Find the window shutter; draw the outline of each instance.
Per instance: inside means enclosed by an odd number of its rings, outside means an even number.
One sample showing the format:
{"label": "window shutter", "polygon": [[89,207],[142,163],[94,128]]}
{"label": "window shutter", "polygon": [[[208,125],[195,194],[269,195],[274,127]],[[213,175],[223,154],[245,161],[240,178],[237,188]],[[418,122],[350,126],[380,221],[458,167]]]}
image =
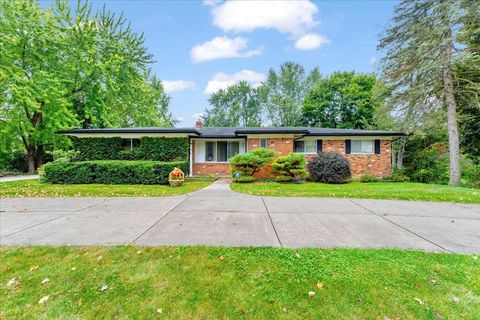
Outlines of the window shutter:
{"label": "window shutter", "polygon": [[317,154],[321,152],[322,152],[323,148],[323,144],[321,139],[317,140]]}
{"label": "window shutter", "polygon": [[374,140],[375,145],[374,146],[375,154],[380,154],[380,140],[376,139],[377,140]]}
{"label": "window shutter", "polygon": [[347,139],[346,141],[345,139],[345,144],[346,154],[351,154],[351,140]]}

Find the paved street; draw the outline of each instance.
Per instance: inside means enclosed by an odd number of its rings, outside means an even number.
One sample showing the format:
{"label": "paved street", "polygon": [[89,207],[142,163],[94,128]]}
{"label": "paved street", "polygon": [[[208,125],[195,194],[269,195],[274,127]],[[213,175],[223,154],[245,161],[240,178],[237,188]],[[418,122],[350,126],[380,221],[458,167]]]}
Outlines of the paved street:
{"label": "paved street", "polygon": [[371,248],[388,247],[464,253],[480,253],[480,205],[358,199],[260,197],[241,194],[229,190],[228,181],[219,180],[207,188],[185,195],[169,197],[149,198],[51,198],[0,199],[0,245],[109,245],[134,243],[140,245],[201,245],[312,247],[354,247]]}

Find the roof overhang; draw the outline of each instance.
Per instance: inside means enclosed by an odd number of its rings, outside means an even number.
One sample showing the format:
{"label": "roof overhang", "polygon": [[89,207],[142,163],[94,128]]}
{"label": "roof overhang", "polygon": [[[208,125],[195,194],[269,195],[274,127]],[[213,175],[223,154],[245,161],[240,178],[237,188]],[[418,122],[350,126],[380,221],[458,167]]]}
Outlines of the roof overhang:
{"label": "roof overhang", "polygon": [[199,136],[200,132],[193,128],[120,128],[106,128],[102,129],[82,129],[60,130],[55,133],[71,136],[80,137],[115,137],[134,138],[138,138],[146,136],[151,137],[184,137]]}

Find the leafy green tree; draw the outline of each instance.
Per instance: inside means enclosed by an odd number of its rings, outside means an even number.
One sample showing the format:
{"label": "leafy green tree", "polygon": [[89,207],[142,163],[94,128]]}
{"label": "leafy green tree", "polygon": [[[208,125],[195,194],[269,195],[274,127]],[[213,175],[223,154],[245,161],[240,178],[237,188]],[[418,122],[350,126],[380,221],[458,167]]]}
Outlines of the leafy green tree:
{"label": "leafy green tree", "polygon": [[262,111],[257,90],[245,81],[240,81],[239,83],[231,86],[224,90],[223,89],[216,92],[210,97],[209,102],[212,108],[205,111],[204,120],[205,127],[235,127],[239,126],[244,127],[256,127],[261,126]]}
{"label": "leafy green tree", "polygon": [[282,127],[289,126],[297,126],[303,123],[301,110],[306,94],[321,78],[318,68],[314,68],[307,76],[302,65],[292,62],[286,62],[281,65],[278,74],[275,70],[270,69],[266,80],[259,89],[261,96],[263,106],[266,113],[266,119],[270,125]]}
{"label": "leafy green tree", "polygon": [[0,3],[0,97],[1,144],[3,148],[10,151],[21,146],[27,154],[28,171],[32,172],[43,163],[44,148],[63,144],[67,141],[54,133],[58,130],[75,126],[90,127],[107,127],[123,125],[173,125],[172,115],[168,113],[168,99],[159,80],[149,75],[148,66],[152,61],[141,36],[134,33],[124,19],[104,10],[98,13],[92,13],[89,3],[79,3],[73,10],[66,1],[60,1],[48,8],[41,8],[35,0],[8,0]]}
{"label": "leafy green tree", "polygon": [[420,119],[422,115],[434,112],[446,112],[449,142],[449,165],[450,169],[449,184],[459,185],[461,176],[459,140],[457,113],[457,101],[456,94],[458,89],[454,84],[454,72],[453,67],[456,59],[461,59],[465,52],[461,47],[454,53],[454,43],[460,24],[462,12],[459,7],[462,1],[434,0],[415,1],[405,0],[396,6],[393,19],[393,25],[387,28],[380,40],[379,49],[385,51],[386,55],[382,60],[383,74],[386,83],[391,89],[392,96],[390,101],[396,114],[408,121]]}
{"label": "leafy green tree", "polygon": [[380,103],[376,97],[374,91],[376,83],[376,77],[372,74],[355,74],[355,72],[336,72],[331,75],[318,81],[314,88],[308,92],[305,98],[302,111],[304,124],[308,126],[314,126],[334,128],[344,128],[365,129],[374,124],[374,114]]}

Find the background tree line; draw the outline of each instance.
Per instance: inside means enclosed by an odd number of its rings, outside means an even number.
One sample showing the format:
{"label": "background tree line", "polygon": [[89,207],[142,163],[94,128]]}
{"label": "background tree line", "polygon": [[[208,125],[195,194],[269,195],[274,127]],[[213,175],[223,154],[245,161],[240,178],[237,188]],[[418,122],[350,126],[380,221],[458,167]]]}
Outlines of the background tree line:
{"label": "background tree line", "polygon": [[376,76],[372,74],[358,74],[354,72],[336,72],[323,78],[318,68],[314,68],[310,73],[306,74],[304,67],[298,63],[286,62],[280,66],[278,73],[273,69],[269,70],[267,78],[261,86],[255,88],[247,82],[243,81],[212,94],[209,100],[210,108],[207,108],[203,117],[206,126],[228,127],[237,126],[243,127],[270,126],[286,127],[291,126],[311,126],[337,128],[346,128],[365,129],[374,126],[374,114],[381,103],[377,97],[378,86]]}
{"label": "background tree line", "polygon": [[168,110],[169,98],[165,93],[161,82],[150,72],[149,67],[153,61],[145,46],[143,37],[133,32],[125,19],[105,10],[93,13],[89,4],[80,2],[73,8],[65,1],[59,1],[47,8],[41,8],[35,0],[10,1],[0,2],[0,162],[4,165],[13,162],[17,154],[26,154],[28,171],[32,172],[43,163],[45,152],[65,144],[66,140],[55,134],[56,130],[77,127],[148,126],[158,125],[171,126],[175,123]]}

